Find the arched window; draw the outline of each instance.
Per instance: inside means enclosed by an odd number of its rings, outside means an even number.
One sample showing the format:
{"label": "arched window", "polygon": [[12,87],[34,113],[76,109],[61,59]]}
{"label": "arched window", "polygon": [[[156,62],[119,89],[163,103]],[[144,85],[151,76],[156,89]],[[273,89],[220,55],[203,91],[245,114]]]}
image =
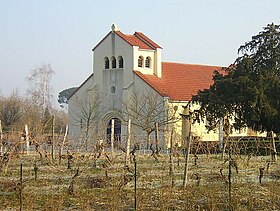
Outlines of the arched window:
{"label": "arched window", "polygon": [[112,69],[116,68],[116,58],[113,56],[111,59]]}
{"label": "arched window", "polygon": [[104,65],[105,69],[109,69],[109,59],[110,58],[106,57],[104,59]]}
{"label": "arched window", "polygon": [[141,56],[139,56],[138,61],[138,67],[143,67],[143,62],[144,58]]}
{"label": "arched window", "polygon": [[118,68],[123,68],[124,64],[123,57],[122,56],[118,56]]}
{"label": "arched window", "polygon": [[150,57],[146,57],[145,62],[145,66],[146,68],[150,68],[151,66],[151,58]]}

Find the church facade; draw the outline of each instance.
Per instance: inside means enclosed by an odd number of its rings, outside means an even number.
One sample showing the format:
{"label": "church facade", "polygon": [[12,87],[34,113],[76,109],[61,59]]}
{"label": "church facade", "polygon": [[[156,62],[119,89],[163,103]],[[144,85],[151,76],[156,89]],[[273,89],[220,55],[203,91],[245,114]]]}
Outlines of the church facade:
{"label": "church facade", "polygon": [[[125,34],[118,29],[115,25],[112,25],[112,29],[93,49],[93,72],[82,84],[68,100],[69,106],[69,134],[70,142],[75,148],[84,145],[89,145],[97,141],[101,141],[108,144],[112,141],[120,143],[124,143],[126,139],[128,125],[130,120],[132,137],[137,141],[142,143],[147,142],[148,144],[152,143],[157,139],[163,147],[168,147],[171,138],[180,145],[184,143],[184,140],[190,131],[200,140],[209,141],[214,141],[219,139],[219,130],[212,132],[207,132],[204,124],[191,124],[188,120],[181,118],[181,114],[185,114],[189,108],[188,103],[193,95],[199,90],[207,88],[212,84],[212,77],[215,70],[221,71],[222,67],[214,66],[186,64],[171,62],[162,62],[162,47],[149,38],[141,32],[136,32],[133,34]],[[248,130],[243,133],[247,134]]]}

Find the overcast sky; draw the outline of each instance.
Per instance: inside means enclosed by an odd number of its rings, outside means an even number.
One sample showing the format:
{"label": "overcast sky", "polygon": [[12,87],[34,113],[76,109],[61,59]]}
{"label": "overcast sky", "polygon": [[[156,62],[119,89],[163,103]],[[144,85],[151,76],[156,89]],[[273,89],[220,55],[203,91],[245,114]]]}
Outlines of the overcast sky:
{"label": "overcast sky", "polygon": [[112,22],[117,24],[121,31],[128,34],[132,34],[136,31],[141,31],[157,43],[163,47],[163,61],[172,61],[197,64],[206,64],[227,66],[233,62],[237,56],[237,49],[254,35],[261,31],[268,23],[280,24],[280,0],[168,0],[121,0],[117,1],[105,0],[0,0],[0,88],[2,95],[8,95],[15,89],[19,89],[21,96],[25,94],[27,84],[25,78],[29,75],[31,70],[43,64],[50,64],[55,72],[52,82],[55,100],[60,91],[67,88],[80,85],[92,72],[92,49],[111,29]]}

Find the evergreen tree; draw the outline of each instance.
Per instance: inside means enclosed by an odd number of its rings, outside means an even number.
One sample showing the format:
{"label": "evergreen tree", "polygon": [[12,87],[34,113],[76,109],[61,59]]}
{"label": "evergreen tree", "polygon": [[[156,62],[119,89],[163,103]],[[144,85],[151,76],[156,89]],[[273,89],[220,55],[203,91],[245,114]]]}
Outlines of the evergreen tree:
{"label": "evergreen tree", "polygon": [[63,108],[67,107],[68,103],[68,99],[77,89],[77,87],[73,87],[65,89],[60,92],[59,91],[58,99],[58,103],[59,103],[61,108]]}
{"label": "evergreen tree", "polygon": [[196,112],[197,116],[197,120],[201,120],[206,117],[210,129],[216,128],[219,119],[228,116],[232,116],[234,120],[234,126],[237,130],[246,126],[258,131],[271,131],[276,133],[280,133],[280,26],[272,23],[267,25],[258,35],[253,36],[251,41],[247,42],[238,49],[239,56],[236,60],[235,63],[226,69],[226,74],[216,72],[213,78],[215,83],[209,88],[198,92],[197,96],[193,96],[192,100],[200,103],[201,107]]}

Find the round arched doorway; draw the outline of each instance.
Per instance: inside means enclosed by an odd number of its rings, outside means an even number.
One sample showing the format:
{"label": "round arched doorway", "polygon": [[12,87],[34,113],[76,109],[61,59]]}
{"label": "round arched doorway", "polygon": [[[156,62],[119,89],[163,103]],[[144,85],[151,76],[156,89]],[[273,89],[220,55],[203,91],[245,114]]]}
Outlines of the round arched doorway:
{"label": "round arched doorway", "polygon": [[106,136],[107,144],[110,145],[112,140],[114,141],[114,145],[117,144],[121,144],[121,121],[117,118],[111,118],[107,124],[107,129]]}

